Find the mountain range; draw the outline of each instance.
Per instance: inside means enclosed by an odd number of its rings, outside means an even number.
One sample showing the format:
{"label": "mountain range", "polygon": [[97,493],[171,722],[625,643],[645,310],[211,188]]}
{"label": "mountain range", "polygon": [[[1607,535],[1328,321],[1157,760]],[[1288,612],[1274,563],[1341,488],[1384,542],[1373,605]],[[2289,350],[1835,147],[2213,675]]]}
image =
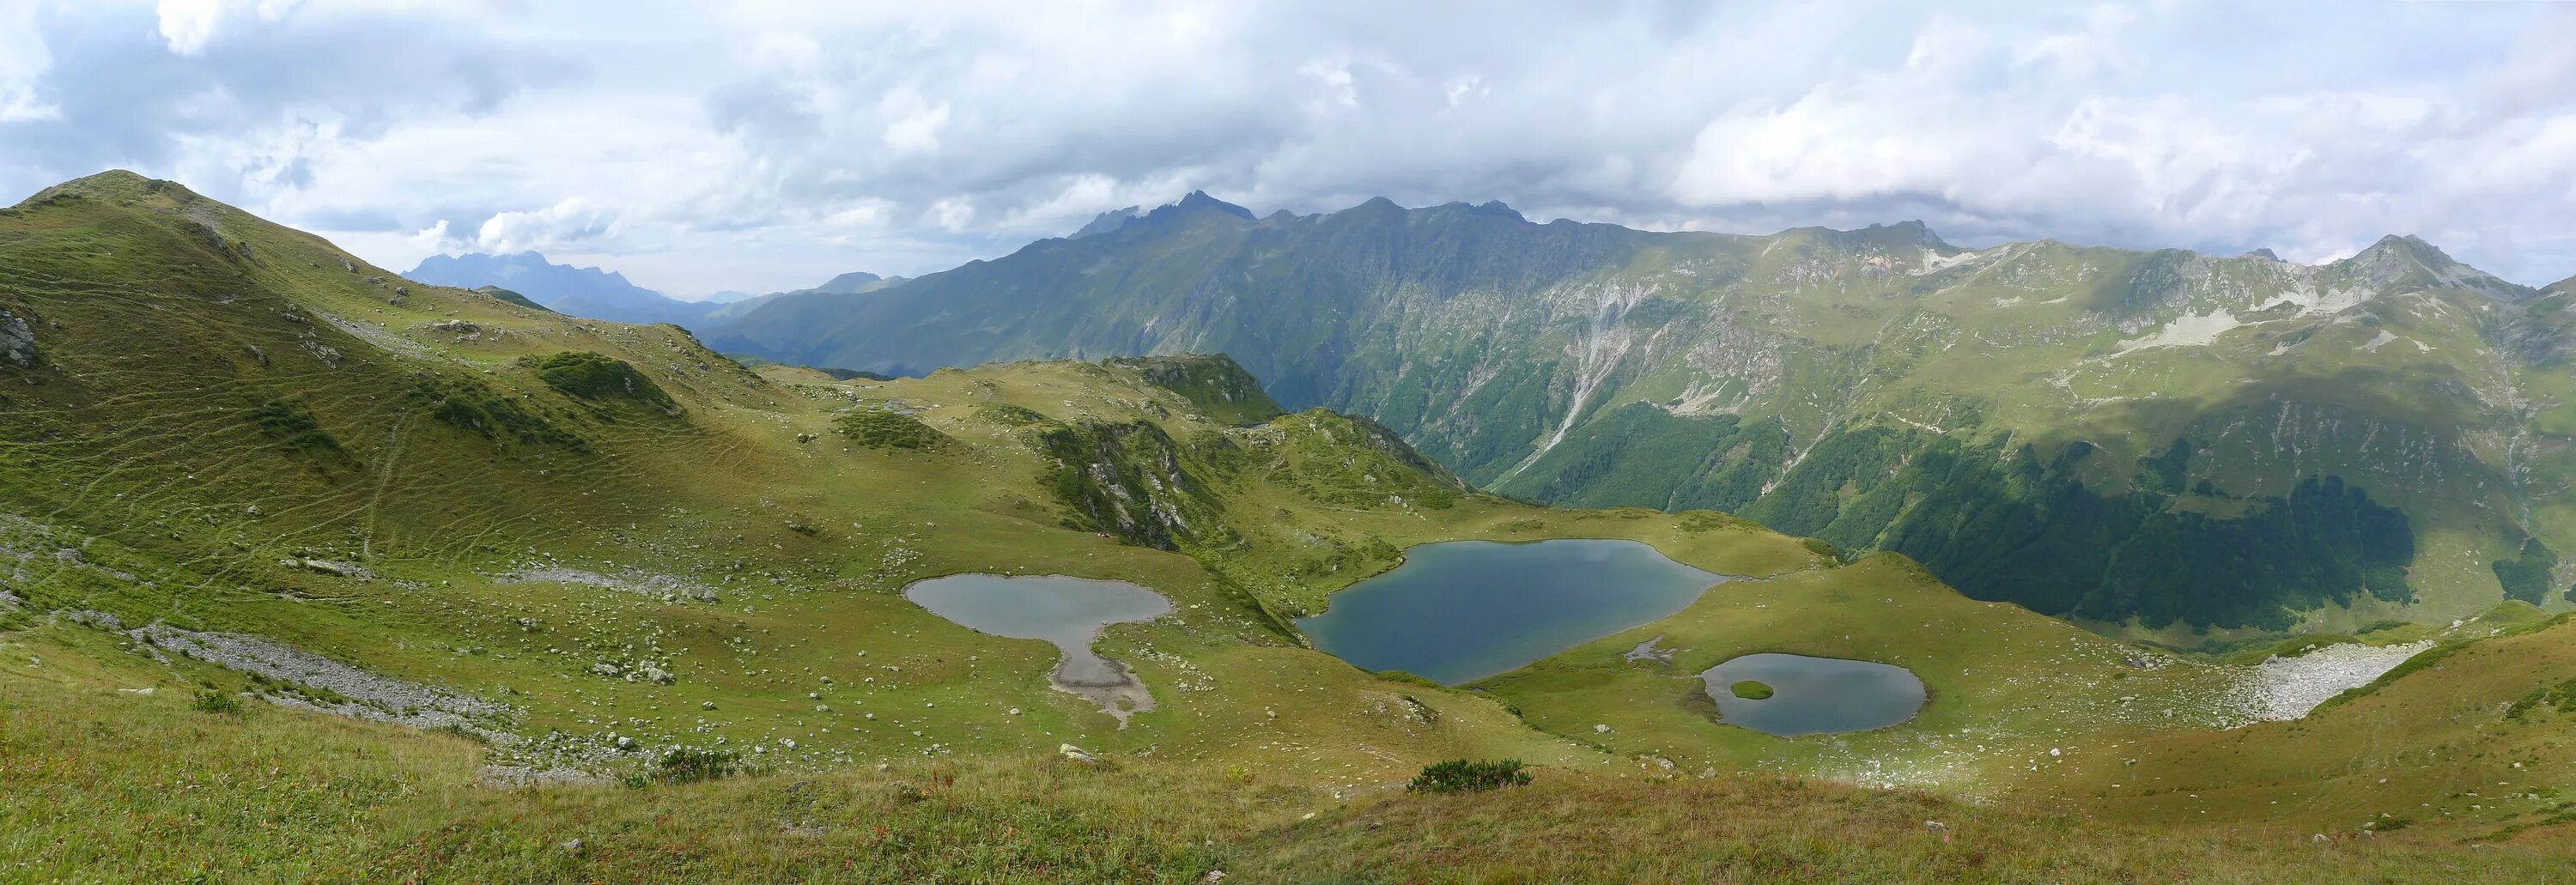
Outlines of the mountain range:
{"label": "mountain range", "polygon": [[2261,252],[2229,256],[2026,242],[1961,249],[1915,221],[1848,231],[1804,227],[1766,236],[1647,231],[1561,220],[1536,224],[1500,202],[1407,209],[1380,198],[1331,214],[1261,216],[1196,192],[1170,206],[1106,213],[1075,234],[859,296],[816,291],[774,297],[704,331],[717,348],[787,362],[907,374],[995,361],[1182,353],[1230,353],[1291,408],[1323,406],[1374,418],[1482,489],[1566,505],[1722,509],[1856,553],[1902,551],[1973,596],[2142,632],[2351,627],[2389,616],[2456,616],[2507,598],[2563,607],[2573,576],[2558,554],[2576,547],[2571,501],[2570,281],[2535,290],[2476,271],[2416,237],[2389,236],[2347,260],[2300,266]]}
{"label": "mountain range", "polygon": [[[559,313],[620,322],[701,326],[740,315],[768,299],[789,293],[754,294],[735,291],[721,292],[702,301],[684,301],[635,285],[618,272],[552,263],[538,252],[501,255],[479,253],[428,256],[403,276],[417,282],[471,289],[493,287],[524,295],[540,305]],[[821,285],[796,292],[850,294],[890,284],[873,273],[844,273]]]}

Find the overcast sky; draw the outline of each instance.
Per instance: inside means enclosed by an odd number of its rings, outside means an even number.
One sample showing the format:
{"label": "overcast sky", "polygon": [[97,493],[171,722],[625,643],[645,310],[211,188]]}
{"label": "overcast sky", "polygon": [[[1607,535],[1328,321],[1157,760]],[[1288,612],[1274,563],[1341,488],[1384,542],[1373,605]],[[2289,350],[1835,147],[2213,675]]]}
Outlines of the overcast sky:
{"label": "overcast sky", "polygon": [[919,275],[1073,230],[1099,211],[1205,190],[1258,211],[1333,211],[1381,194],[1408,205],[1503,199],[1532,216],[1751,233],[1920,218],[1962,245],[2048,237],[2080,243],[2235,251],[2267,246],[2296,261],[2340,257],[2387,233],[2419,233],[2466,262],[2532,285],[2576,274],[2576,4],[2032,3],[1471,3],[1449,8],[1408,2],[980,3],[160,0],[0,1],[0,203],[106,167],[134,168],[327,237],[379,264],[403,270],[431,252],[540,250],[559,261],[602,265],[680,297],[804,287],[848,269]]}

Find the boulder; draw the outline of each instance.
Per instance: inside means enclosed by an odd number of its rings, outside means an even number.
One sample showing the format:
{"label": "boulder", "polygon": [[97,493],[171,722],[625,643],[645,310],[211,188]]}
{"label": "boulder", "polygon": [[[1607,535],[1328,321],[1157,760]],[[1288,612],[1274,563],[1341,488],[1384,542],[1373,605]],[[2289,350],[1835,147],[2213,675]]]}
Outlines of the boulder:
{"label": "boulder", "polygon": [[38,358],[33,328],[26,320],[7,311],[0,311],[0,361],[19,368],[31,367]]}

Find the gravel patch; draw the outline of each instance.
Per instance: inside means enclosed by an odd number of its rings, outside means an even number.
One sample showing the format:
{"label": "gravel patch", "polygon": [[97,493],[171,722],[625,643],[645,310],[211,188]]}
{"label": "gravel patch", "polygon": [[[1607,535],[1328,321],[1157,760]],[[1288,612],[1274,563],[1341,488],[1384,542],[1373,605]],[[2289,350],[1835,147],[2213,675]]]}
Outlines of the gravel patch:
{"label": "gravel patch", "polygon": [[494,576],[496,580],[511,583],[556,583],[597,587],[657,598],[665,597],[710,602],[719,601],[720,595],[716,590],[674,576],[632,572],[617,577],[555,565],[540,565]]}
{"label": "gravel patch", "polygon": [[2366,685],[2409,658],[2434,646],[2430,639],[2419,642],[2376,647],[2353,643],[2332,644],[2294,657],[2270,657],[2258,665],[2238,690],[2236,699],[2258,720],[2281,721],[2300,719],[2321,704],[2344,691]]}
{"label": "gravel patch", "polygon": [[321,690],[347,700],[328,700],[280,694],[262,695],[273,703],[423,729],[456,728],[500,745],[518,741],[517,736],[491,722],[517,713],[510,706],[376,674],[257,636],[183,630],[157,622],[125,632],[131,637],[161,651],[173,653],[310,690]]}

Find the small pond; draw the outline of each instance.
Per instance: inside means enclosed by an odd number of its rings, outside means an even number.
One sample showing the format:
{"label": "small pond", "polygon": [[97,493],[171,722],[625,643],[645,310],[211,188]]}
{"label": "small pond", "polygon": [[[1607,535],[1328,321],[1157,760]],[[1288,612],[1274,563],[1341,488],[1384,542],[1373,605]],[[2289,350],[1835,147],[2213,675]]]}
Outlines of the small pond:
{"label": "small pond", "polygon": [[1863,731],[1895,725],[1913,718],[1927,702],[1925,683],[1905,668],[1872,662],[1764,652],[1734,658],[1700,674],[1725,723],[1780,736]]}
{"label": "small pond", "polygon": [[1565,649],[1672,615],[1726,577],[1678,563],[1648,545],[1630,540],[1559,539],[1527,543],[1464,541],[1422,545],[1408,550],[1403,565],[1333,595],[1328,611],[1296,621],[1319,649],[1366,669],[1404,671],[1450,686],[1513,670]]}
{"label": "small pond", "polygon": [[1005,637],[1046,640],[1057,646],[1064,656],[1050,677],[1054,688],[1091,699],[1123,724],[1129,714],[1153,709],[1152,697],[1125,664],[1099,656],[1090,649],[1107,624],[1149,620],[1173,611],[1170,601],[1159,593],[1131,583],[1056,576],[1008,576],[985,574],[961,574],[920,581],[904,589],[905,597],[935,614],[979,632]]}

